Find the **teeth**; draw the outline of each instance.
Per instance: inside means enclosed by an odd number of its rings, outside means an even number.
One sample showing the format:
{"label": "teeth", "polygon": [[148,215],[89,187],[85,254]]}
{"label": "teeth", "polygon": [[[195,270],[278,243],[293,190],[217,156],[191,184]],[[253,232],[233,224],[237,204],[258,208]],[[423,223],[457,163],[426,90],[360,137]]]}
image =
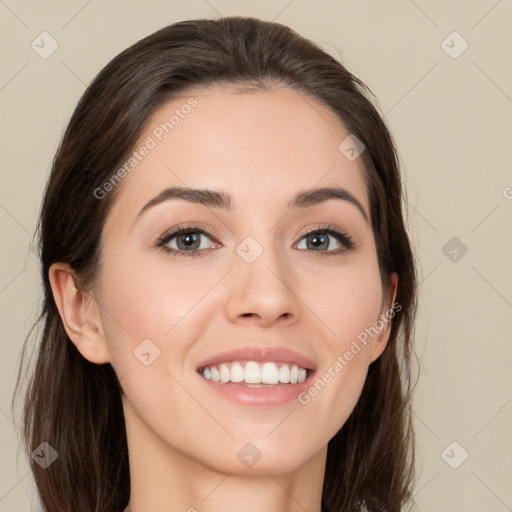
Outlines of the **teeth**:
{"label": "teeth", "polygon": [[221,383],[225,383],[229,381],[230,379],[230,371],[226,364],[221,364],[220,367],[219,371],[220,375],[220,381]]}
{"label": "teeth", "polygon": [[[231,382],[236,383],[242,382],[244,379],[244,368],[238,363],[236,362],[231,365],[231,379],[230,377]],[[209,368],[205,368],[206,371]]]}
{"label": "teeth", "polygon": [[284,365],[280,368],[279,373],[279,381],[282,383],[289,383],[290,381],[290,369],[288,365]]}
{"label": "teeth", "polygon": [[[223,383],[231,382],[236,383],[245,383],[251,385],[256,385],[265,384],[269,385],[284,384],[295,384],[304,382],[307,377],[307,370],[294,365],[270,362],[260,363],[253,361],[248,361],[244,366],[241,362],[223,363],[204,368],[201,373],[205,379]],[[277,364],[281,364],[280,368]]]}
{"label": "teeth", "polygon": [[265,363],[261,369],[261,382],[265,384],[279,384],[279,371],[277,367],[274,363]]}
{"label": "teeth", "polygon": [[256,362],[251,361],[246,364],[244,371],[244,382],[251,384],[257,384],[261,383],[261,374],[259,366]]}
{"label": "teeth", "polygon": [[290,374],[290,383],[292,384],[296,384],[298,381],[298,368],[295,364],[291,369]]}
{"label": "teeth", "polygon": [[213,381],[220,382],[221,379],[220,376],[219,370],[214,366],[212,367],[211,368],[211,377]]}

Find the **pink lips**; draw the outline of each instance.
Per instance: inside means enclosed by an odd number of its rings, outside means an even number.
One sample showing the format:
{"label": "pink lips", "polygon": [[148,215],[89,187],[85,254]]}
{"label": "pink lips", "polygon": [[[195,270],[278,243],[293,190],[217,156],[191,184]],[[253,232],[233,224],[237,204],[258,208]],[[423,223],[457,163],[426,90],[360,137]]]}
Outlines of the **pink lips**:
{"label": "pink lips", "polygon": [[205,367],[233,361],[245,362],[250,361],[263,362],[267,361],[294,364],[309,371],[305,382],[294,384],[281,384],[269,386],[251,387],[244,383],[221,383],[206,379],[200,374],[201,381],[211,390],[217,393],[223,398],[240,405],[260,406],[267,407],[278,406],[294,400],[310,386],[316,371],[316,364],[305,356],[293,351],[279,347],[267,347],[255,346],[251,347],[240,348],[218,354],[200,362],[197,368],[199,374]]}
{"label": "pink lips", "polygon": [[251,347],[243,347],[217,354],[202,361],[198,364],[197,369],[200,370],[207,366],[228,362],[235,361],[277,362],[294,364],[307,370],[316,370],[316,364],[308,358],[294,351],[280,347],[271,347],[253,346]]}
{"label": "pink lips", "polygon": [[311,386],[312,376],[308,376],[304,382],[295,384],[289,384],[264,387],[258,387],[252,388],[245,385],[232,383],[220,383],[205,379],[201,376],[198,377],[205,383],[204,384],[224,398],[239,405],[271,407],[278,406],[297,399],[300,394],[305,392]]}

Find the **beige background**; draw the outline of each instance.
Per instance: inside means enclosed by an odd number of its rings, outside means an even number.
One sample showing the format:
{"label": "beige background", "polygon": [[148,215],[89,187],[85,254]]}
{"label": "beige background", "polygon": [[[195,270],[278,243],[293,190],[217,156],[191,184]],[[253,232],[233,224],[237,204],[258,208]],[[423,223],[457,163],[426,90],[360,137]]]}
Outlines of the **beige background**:
{"label": "beige background", "polygon": [[[39,510],[32,478],[18,445],[18,426],[13,422],[10,404],[22,341],[34,319],[40,299],[37,260],[29,248],[47,175],[59,140],[79,97],[97,72],[122,49],[163,26],[179,20],[224,15],[250,15],[287,24],[337,57],[341,55],[348,68],[369,85],[379,100],[380,109],[395,136],[406,173],[411,236],[418,255],[421,281],[417,330],[417,352],[420,359],[420,377],[414,406],[418,443],[418,470],[414,510],[432,512],[503,512],[512,510],[512,452],[510,435],[512,415],[511,341],[512,309],[512,145],[511,0],[451,1],[289,1],[237,2],[230,0],[145,2],[101,1],[1,1],[0,6],[2,61],[0,68],[1,158],[0,222],[3,246],[0,269],[0,307],[2,322],[2,355],[0,362],[0,511],[10,512]],[[49,32],[60,46],[48,59],[42,59],[30,46],[43,30]],[[463,50],[464,40],[470,45],[458,58],[450,57]],[[466,451],[470,456],[456,469],[450,467],[460,464]],[[462,256],[462,243],[468,251]]]}

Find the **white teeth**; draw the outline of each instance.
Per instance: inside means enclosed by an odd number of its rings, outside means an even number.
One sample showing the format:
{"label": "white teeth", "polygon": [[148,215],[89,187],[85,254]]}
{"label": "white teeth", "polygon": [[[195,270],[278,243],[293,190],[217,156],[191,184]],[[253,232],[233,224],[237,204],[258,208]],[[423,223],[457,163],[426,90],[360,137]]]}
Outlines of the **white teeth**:
{"label": "white teeth", "polygon": [[298,375],[298,367],[295,365],[294,364],[290,372],[290,383],[295,384],[297,383]]}
{"label": "white teeth", "polygon": [[279,381],[282,383],[289,383],[290,381],[290,369],[288,365],[282,365],[279,371]]}
{"label": "white teeth", "polygon": [[216,382],[220,382],[220,374],[216,367],[214,366],[212,367],[211,368],[211,374],[212,380]]}
{"label": "white teeth", "polygon": [[251,384],[256,384],[261,383],[261,374],[259,366],[256,362],[250,361],[246,365],[244,371],[244,382]]}
{"label": "white teeth", "polygon": [[[242,382],[244,379],[244,370],[242,366],[237,362],[236,362],[231,365],[231,382],[236,383]],[[207,369],[209,368],[205,368],[205,370]]]}
{"label": "white teeth", "polygon": [[220,367],[219,371],[220,375],[220,382],[225,383],[229,381],[230,379],[230,373],[229,368],[225,365],[227,364],[221,364]]}
{"label": "white teeth", "polygon": [[261,382],[265,384],[278,384],[279,380],[279,372],[277,367],[275,363],[270,363],[266,362],[263,366],[261,370]]}
{"label": "white teeth", "polygon": [[[256,385],[265,384],[269,385],[286,384],[295,384],[304,382],[307,377],[307,370],[294,365],[271,362],[260,363],[253,361],[249,361],[244,365],[239,362],[223,363],[204,368],[202,374],[205,379],[223,383],[231,382],[236,383],[240,383],[244,382],[250,385]],[[281,364],[280,368],[277,364]]]}

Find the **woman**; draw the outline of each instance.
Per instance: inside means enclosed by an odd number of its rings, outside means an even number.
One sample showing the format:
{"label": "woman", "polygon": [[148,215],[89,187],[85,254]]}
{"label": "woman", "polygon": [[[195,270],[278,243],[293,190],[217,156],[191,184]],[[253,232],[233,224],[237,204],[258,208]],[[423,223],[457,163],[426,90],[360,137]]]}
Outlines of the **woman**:
{"label": "woman", "polygon": [[45,193],[39,225],[44,301],[40,318],[43,328],[36,364],[25,399],[24,422],[25,441],[44,511],[241,511],[399,511],[410,498],[413,479],[414,447],[410,413],[410,366],[416,298],[415,263],[404,224],[400,170],[392,137],[367,95],[367,88],[331,56],[287,27],[248,17],[177,22],[139,41],[112,60],[93,81],[80,100],[58,149]]}

